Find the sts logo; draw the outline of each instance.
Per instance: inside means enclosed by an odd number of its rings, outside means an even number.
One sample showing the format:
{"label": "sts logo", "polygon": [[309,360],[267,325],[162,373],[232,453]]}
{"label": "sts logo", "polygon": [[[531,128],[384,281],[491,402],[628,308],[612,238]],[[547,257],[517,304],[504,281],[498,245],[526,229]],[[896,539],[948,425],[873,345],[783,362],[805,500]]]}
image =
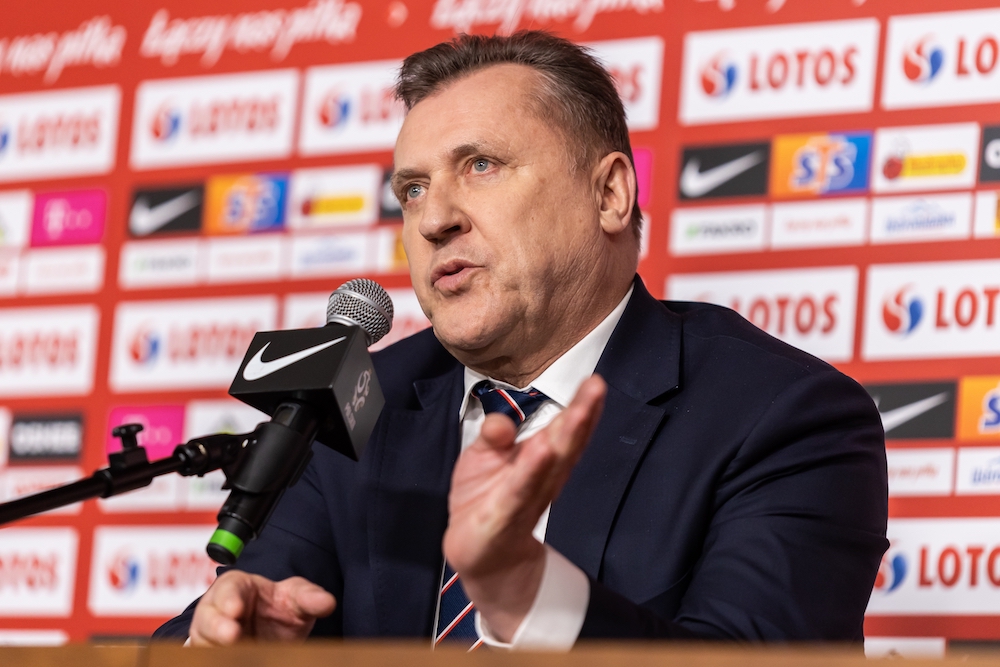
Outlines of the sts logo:
{"label": "sts logo", "polygon": [[933,40],[933,36],[927,35],[904,51],[903,68],[906,77],[911,81],[922,84],[929,84],[941,70],[944,59],[944,52]]}
{"label": "sts logo", "polygon": [[163,142],[168,141],[176,136],[179,131],[181,119],[180,113],[178,112],[168,104],[163,104],[154,116],[151,126],[152,135],[158,141]]}
{"label": "sts logo", "polygon": [[979,421],[979,433],[984,434],[992,434],[1000,432],[1000,384],[998,386],[986,392],[982,402],[982,414]]}
{"label": "sts logo", "polygon": [[897,553],[890,558],[888,551],[882,558],[876,577],[873,590],[883,594],[889,594],[896,590],[904,581],[907,573],[908,567],[907,561],[905,557],[902,553]]}
{"label": "sts logo", "polygon": [[148,325],[143,325],[137,331],[129,349],[130,355],[132,360],[139,364],[151,364],[156,360],[160,352],[160,342],[159,338],[156,334]]}
{"label": "sts logo", "polygon": [[125,551],[119,553],[111,562],[107,572],[108,579],[113,589],[119,592],[125,593],[130,592],[137,587],[139,578],[140,566],[137,560],[129,552]]}
{"label": "sts logo", "polygon": [[922,301],[916,296],[907,294],[911,289],[913,285],[907,285],[898,291],[890,298],[886,298],[883,304],[882,314],[884,323],[889,331],[904,336],[909,335],[917,326],[922,319],[924,308]]}
{"label": "sts logo", "polygon": [[848,132],[843,133],[788,135],[779,135],[774,139],[771,159],[770,188],[773,195],[779,197],[804,197],[867,191],[869,181],[869,169],[871,146],[871,134],[867,132]]}
{"label": "sts logo", "polygon": [[734,87],[736,82],[737,74],[736,66],[727,58],[725,53],[719,53],[704,66],[701,71],[701,87],[709,97],[720,99],[727,97]]}
{"label": "sts logo", "polygon": [[350,98],[346,95],[342,95],[335,89],[324,96],[320,103],[318,114],[321,125],[329,130],[345,124],[349,116],[351,107]]}

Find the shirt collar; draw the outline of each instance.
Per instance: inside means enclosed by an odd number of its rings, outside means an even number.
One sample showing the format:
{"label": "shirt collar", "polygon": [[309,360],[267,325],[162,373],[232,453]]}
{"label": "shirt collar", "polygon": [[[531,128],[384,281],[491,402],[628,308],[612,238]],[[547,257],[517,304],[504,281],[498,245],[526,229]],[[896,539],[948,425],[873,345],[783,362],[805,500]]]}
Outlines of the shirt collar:
{"label": "shirt collar", "polygon": [[[623,298],[607,317],[570,349],[552,363],[530,386],[544,394],[564,408],[569,404],[581,384],[594,373],[601,356],[629,301],[634,289],[633,285]],[[465,367],[464,372],[465,393],[459,412],[459,419],[463,420],[469,404],[472,386],[483,380],[489,380],[503,388],[525,391],[528,387],[518,388]]]}

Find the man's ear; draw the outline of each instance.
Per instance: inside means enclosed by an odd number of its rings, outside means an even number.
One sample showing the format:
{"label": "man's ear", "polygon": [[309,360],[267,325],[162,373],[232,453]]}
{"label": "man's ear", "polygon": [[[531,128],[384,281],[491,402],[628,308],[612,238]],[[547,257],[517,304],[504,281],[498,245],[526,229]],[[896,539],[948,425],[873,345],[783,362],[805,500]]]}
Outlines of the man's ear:
{"label": "man's ear", "polygon": [[601,227],[605,233],[616,235],[628,229],[634,204],[636,199],[636,178],[634,169],[630,160],[624,153],[615,151],[603,157],[595,169],[594,176],[595,193],[598,199],[600,220]]}

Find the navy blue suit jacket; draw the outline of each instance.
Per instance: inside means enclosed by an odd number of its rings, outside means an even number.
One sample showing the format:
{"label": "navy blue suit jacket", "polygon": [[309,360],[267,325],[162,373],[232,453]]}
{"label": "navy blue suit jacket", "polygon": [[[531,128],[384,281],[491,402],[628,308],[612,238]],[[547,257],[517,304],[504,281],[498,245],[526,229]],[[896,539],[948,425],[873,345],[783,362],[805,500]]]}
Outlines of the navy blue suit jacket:
{"label": "navy blue suit jacket", "polygon": [[[728,309],[705,304],[655,301],[637,278],[635,291],[595,371],[609,383],[604,412],[592,439],[551,511],[545,540],[580,567],[591,579],[591,597],[581,638],[705,637],[768,640],[862,640],[863,615],[886,542],[887,490],[883,434],[878,413],[862,387],[820,360],[771,338]],[[357,464],[320,445],[302,479],[285,494],[260,538],[248,545],[235,567],[276,580],[301,575],[333,593],[339,602],[334,615],[317,623],[313,635],[431,638],[451,473],[460,450],[459,408],[463,395],[463,368],[427,330],[373,355],[387,403],[367,448]],[[158,630],[156,636],[186,636],[193,606]]]}

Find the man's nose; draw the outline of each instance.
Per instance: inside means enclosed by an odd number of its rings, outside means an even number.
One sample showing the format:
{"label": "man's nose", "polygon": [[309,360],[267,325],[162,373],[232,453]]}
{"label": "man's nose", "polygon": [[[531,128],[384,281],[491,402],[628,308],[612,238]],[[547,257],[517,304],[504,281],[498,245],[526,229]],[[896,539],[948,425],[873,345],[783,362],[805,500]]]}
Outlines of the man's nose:
{"label": "man's nose", "polygon": [[426,194],[419,229],[422,236],[430,242],[437,243],[444,241],[453,236],[467,232],[471,225],[469,218],[454,188],[447,184],[432,184]]}

